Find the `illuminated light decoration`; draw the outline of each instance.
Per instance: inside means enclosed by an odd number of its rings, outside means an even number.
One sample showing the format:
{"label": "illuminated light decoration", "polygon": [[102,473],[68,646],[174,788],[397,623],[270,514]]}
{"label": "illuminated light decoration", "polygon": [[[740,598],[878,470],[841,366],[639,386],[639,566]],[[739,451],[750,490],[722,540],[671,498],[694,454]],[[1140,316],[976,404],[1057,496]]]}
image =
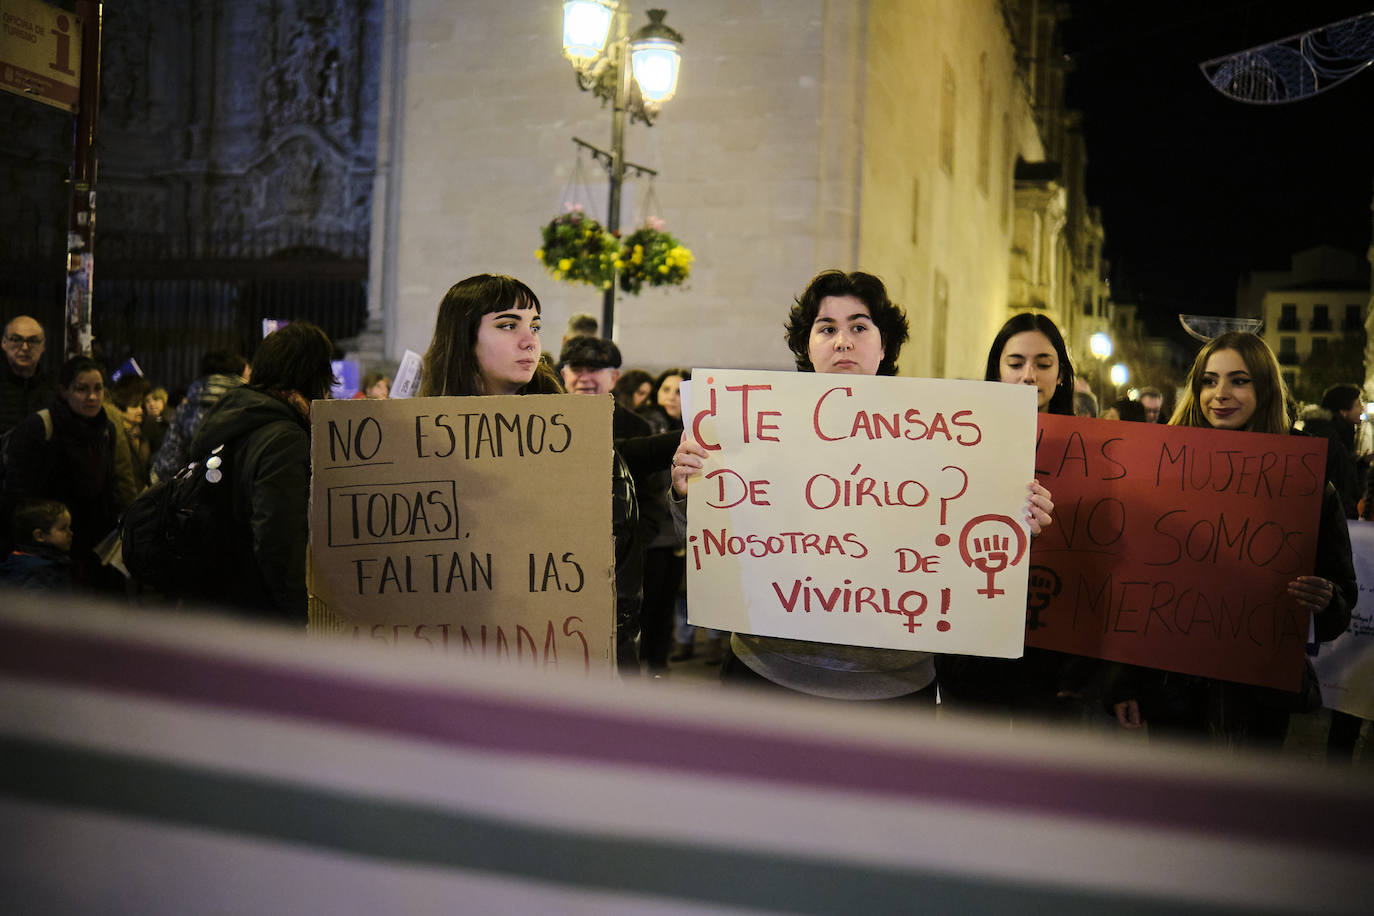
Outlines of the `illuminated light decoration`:
{"label": "illuminated light decoration", "polygon": [[599,57],[605,47],[614,14],[618,4],[615,0],[568,0],[563,5],[563,54],[579,68]]}
{"label": "illuminated light decoration", "polygon": [[632,72],[645,104],[657,106],[672,98],[676,90],[680,60],[678,45],[682,43],[684,37],[664,23],[665,11],[660,9],[646,10],[651,22],[636,33],[630,44]]}
{"label": "illuminated light decoration", "polygon": [[1112,339],[1104,332],[1099,331],[1091,335],[1089,339],[1089,348],[1094,357],[1098,359],[1105,359],[1110,357],[1113,351]]}
{"label": "illuminated light decoration", "polygon": [[646,101],[659,104],[672,98],[676,89],[678,69],[680,59],[675,46],[670,42],[658,40],[635,42],[632,46],[632,67],[634,76]]}
{"label": "illuminated light decoration", "polygon": [[1281,104],[1312,97],[1343,82],[1374,63],[1374,12],[1368,12],[1271,43],[1205,62],[1199,65],[1206,79],[1222,94],[1241,102],[1263,105]]}
{"label": "illuminated light decoration", "polygon": [[1129,378],[1129,371],[1126,365],[1121,363],[1116,363],[1110,369],[1110,377],[1112,384],[1118,387],[1125,385]]}
{"label": "illuminated light decoration", "polygon": [[1264,324],[1263,319],[1241,318],[1179,314],[1180,323],[1187,333],[1195,339],[1206,343],[1223,334],[1233,331],[1245,332],[1260,335]]}

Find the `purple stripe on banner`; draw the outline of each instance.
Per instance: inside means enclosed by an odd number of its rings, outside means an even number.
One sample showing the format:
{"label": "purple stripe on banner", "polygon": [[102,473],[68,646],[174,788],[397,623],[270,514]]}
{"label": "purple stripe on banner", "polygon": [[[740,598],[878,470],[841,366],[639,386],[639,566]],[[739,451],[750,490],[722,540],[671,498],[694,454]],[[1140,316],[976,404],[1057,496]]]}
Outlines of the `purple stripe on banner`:
{"label": "purple stripe on banner", "polygon": [[1246,840],[1327,848],[1352,853],[1374,851],[1374,802],[1333,792],[1239,786],[1197,778],[1107,772],[930,749],[882,748],[818,739],[756,735],[726,726],[661,721],[631,713],[584,711],[569,707],[549,708],[532,701],[355,679],[215,655],[203,651],[35,629],[0,620],[0,670],[23,677],[76,684],[243,712],[281,715],[458,746],[612,764],[637,764],[662,772],[756,779],[782,786],[815,787],[864,795],[933,801],[1050,816],[1067,816],[1114,822],[1124,828],[1160,828]]}

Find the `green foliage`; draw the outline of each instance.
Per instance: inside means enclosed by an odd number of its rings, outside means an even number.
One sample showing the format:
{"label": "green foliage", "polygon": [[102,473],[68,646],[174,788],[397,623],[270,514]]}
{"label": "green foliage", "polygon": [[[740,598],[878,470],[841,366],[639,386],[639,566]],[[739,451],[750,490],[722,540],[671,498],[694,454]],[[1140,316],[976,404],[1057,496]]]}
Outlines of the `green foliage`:
{"label": "green foliage", "polygon": [[543,247],[536,251],[536,257],[555,279],[573,283],[585,283],[600,289],[610,289],[615,265],[620,248],[616,238],[604,229],[598,221],[582,212],[581,208],[575,208],[551,221],[542,230]]}
{"label": "green foliage", "polygon": [[624,240],[617,268],[620,270],[619,285],[627,293],[638,294],[645,283],[651,286],[679,285],[685,282],[694,259],[690,250],[680,244],[674,236],[663,231],[660,221],[651,220],[649,224],[637,230]]}

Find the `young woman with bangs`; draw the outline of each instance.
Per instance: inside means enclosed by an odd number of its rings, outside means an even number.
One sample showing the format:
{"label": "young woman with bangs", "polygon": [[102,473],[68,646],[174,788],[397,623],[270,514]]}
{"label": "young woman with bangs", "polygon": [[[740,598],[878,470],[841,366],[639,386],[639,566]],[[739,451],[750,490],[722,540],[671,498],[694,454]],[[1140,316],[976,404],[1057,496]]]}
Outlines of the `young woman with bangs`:
{"label": "young woman with bangs", "polygon": [[[541,304],[532,290],[517,278],[501,275],[482,274],[466,278],[449,289],[440,304],[433,338],[423,359],[420,396],[485,396],[565,393],[556,371],[540,357]],[[617,662],[622,674],[638,676],[639,670],[634,641],[638,634],[643,565],[642,548],[634,538],[639,516],[633,477],[618,451],[613,451],[611,491],[613,536],[615,541],[617,599],[616,614]]]}

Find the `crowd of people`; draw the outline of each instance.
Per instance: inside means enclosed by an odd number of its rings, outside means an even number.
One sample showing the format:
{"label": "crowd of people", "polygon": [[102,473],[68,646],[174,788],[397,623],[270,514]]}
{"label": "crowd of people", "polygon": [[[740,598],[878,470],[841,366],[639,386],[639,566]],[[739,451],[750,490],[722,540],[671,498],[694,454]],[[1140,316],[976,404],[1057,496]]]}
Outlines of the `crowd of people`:
{"label": "crowd of people", "polygon": [[[113,380],[88,356],[68,358],[51,378],[44,369],[45,331],[35,319],[21,315],[6,323],[0,379],[0,427],[6,548],[0,578],[17,587],[104,592],[140,601],[140,585],[117,572],[108,544],[122,513],[139,495],[192,462],[223,461],[232,501],[225,511],[222,577],[203,584],[216,605],[256,617],[305,626],[311,402],[330,396],[334,347],[324,330],[296,321],[266,336],[250,360],[226,351],[206,353],[198,376],[179,400],[137,374]],[[556,356],[541,349],[539,299],[527,285],[511,277],[481,274],[456,283],[438,304],[434,333],[423,360],[420,396],[579,394],[613,398],[613,511],[618,669],[625,678],[663,677],[671,661],[692,657],[698,640],[686,621],[685,542],[688,483],[700,474],[707,454],[684,430],[680,389],[691,370],[625,368],[618,345],[598,336],[595,317],[574,315]],[[896,701],[928,714],[936,708],[1016,719],[1080,722],[1093,711],[1129,730],[1149,725],[1152,733],[1216,738],[1262,748],[1282,745],[1290,712],[1313,708],[1311,670],[1302,691],[1292,694],[1034,649],[1013,660],[878,649],[712,630],[704,642],[725,686],[794,692],[831,702]],[[1116,420],[1271,433],[1293,433],[1296,410],[1270,349],[1254,334],[1230,332],[1201,349],[1170,413],[1158,388],[1108,405],[1101,415]],[[1289,583],[1291,600],[1311,611],[1317,640],[1332,640],[1346,629],[1358,594],[1345,520],[1374,509],[1366,494],[1369,464],[1354,446],[1364,407],[1359,385],[1337,385],[1301,416],[1302,433],[1330,440],[1315,571]],[[785,341],[800,372],[894,376],[909,332],[907,315],[873,274],[827,270],[816,276],[785,313]],[[1011,318],[989,344],[984,380],[1033,387],[1042,414],[1097,413],[1076,379],[1068,348],[1052,319],[1028,312]],[[1034,480],[1027,482],[1023,516],[1032,537],[1054,523],[1053,494]],[[1334,720],[1331,754],[1348,760],[1363,721],[1345,715]],[[357,397],[387,397],[391,378],[377,371],[364,376]]]}

